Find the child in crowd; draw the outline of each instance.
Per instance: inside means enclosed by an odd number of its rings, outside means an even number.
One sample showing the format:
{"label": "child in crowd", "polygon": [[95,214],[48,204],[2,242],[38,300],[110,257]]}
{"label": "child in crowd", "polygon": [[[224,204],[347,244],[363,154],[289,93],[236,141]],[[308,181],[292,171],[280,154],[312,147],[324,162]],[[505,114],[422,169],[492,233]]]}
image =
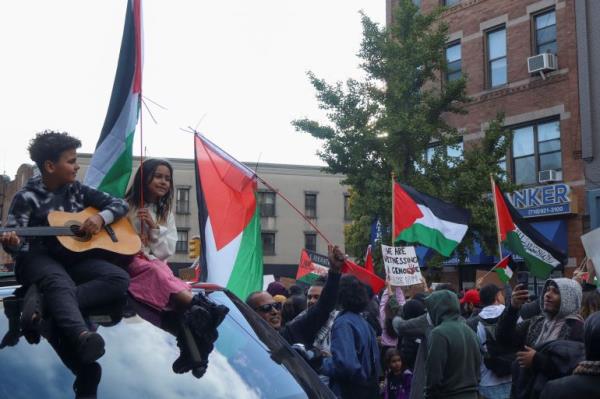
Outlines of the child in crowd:
{"label": "child in crowd", "polygon": [[385,399],[409,399],[412,377],[412,372],[409,370],[404,368],[400,353],[396,348],[391,348],[386,351],[384,359],[386,369],[385,378],[382,388],[382,397]]}
{"label": "child in crowd", "polygon": [[[21,316],[21,329],[25,335],[32,334],[34,342],[39,342],[39,331],[41,327],[42,310],[49,312],[56,325],[66,338],[65,343],[74,348],[82,364],[91,364],[105,353],[104,340],[97,332],[91,331],[80,310],[87,309],[125,299],[129,279],[127,273],[120,267],[91,253],[74,253],[63,248],[54,237],[34,237],[25,241],[13,232],[3,233],[0,240],[4,247],[16,260],[16,276],[19,283],[28,288]],[[31,158],[39,169],[41,175],[30,178],[24,187],[15,194],[8,215],[6,227],[12,228],[48,226],[48,214],[53,211],[79,212],[88,207],[96,207],[100,212],[85,220],[80,229],[80,233],[93,235],[99,232],[103,227],[124,216],[128,210],[126,202],[78,182],[76,176],[79,169],[76,150],[81,146],[81,141],[65,133],[44,130],[31,140],[28,150]],[[43,295],[44,306],[40,303]]]}
{"label": "child in crowd", "polygon": [[[211,346],[216,337],[216,327],[222,322],[228,311],[227,307],[215,304],[202,294],[194,295],[188,284],[175,276],[166,262],[167,258],[174,254],[178,238],[174,215],[172,211],[173,191],[173,170],[171,164],[165,160],[157,159],[146,159],[137,171],[134,180],[125,197],[130,207],[128,216],[140,236],[142,243],[142,249],[128,266],[130,277],[129,293],[139,301],[160,311],[175,310],[183,314],[186,322],[191,328],[199,346]],[[183,357],[173,365],[176,372],[184,372],[193,367]]]}

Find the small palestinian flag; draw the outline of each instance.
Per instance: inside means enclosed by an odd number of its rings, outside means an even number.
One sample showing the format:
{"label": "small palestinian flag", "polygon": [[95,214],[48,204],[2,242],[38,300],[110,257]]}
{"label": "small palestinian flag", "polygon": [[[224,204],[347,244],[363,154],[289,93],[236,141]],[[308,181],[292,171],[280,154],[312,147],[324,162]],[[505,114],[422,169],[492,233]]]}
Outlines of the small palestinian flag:
{"label": "small palestinian flag", "polygon": [[524,260],[531,273],[538,278],[548,278],[552,271],[558,266],[567,262],[567,255],[560,249],[542,235],[526,221],[519,214],[509,201],[506,201],[502,192],[496,183],[492,180],[493,195],[495,207],[498,231],[500,237],[500,241],[515,254],[521,256]]}
{"label": "small palestinian flag", "polygon": [[441,200],[419,192],[411,187],[394,182],[393,199],[394,224],[393,229],[394,244],[409,243],[417,243],[433,249],[446,257],[450,256],[467,232],[470,215],[469,211],[445,202]]}
{"label": "small palestinian flag", "polygon": [[327,257],[302,249],[301,256],[296,277],[296,280],[309,284],[310,284],[320,276],[326,276],[328,272],[329,264]]}
{"label": "small palestinian flag", "polygon": [[498,277],[502,282],[507,283],[509,282],[513,275],[513,272],[509,265],[511,259],[511,255],[509,255],[504,258],[497,264],[494,267],[494,271],[497,273]]}

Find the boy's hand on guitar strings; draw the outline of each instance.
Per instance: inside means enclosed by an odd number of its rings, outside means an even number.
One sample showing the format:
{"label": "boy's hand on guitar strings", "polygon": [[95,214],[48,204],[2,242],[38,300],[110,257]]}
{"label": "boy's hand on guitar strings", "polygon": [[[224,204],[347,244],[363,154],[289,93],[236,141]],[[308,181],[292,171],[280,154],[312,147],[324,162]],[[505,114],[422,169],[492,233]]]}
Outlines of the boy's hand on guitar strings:
{"label": "boy's hand on guitar strings", "polygon": [[0,235],[0,242],[3,244],[14,246],[18,246],[20,243],[20,239],[13,230],[12,232],[5,232]]}
{"label": "boy's hand on guitar strings", "polygon": [[104,225],[104,220],[99,214],[92,216],[85,220],[85,221],[80,228],[80,231],[85,234],[97,234],[101,230]]}
{"label": "boy's hand on guitar strings", "polygon": [[139,217],[140,221],[144,223],[151,229],[157,229],[158,227],[156,223],[154,221],[148,209],[146,208],[140,208],[139,210],[138,208],[137,216]]}

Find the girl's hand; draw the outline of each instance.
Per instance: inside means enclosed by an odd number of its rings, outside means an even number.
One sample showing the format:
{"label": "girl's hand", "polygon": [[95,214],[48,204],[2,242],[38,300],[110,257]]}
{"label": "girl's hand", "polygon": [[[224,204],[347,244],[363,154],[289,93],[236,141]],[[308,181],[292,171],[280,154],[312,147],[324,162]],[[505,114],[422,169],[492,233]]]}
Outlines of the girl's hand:
{"label": "girl's hand", "polygon": [[151,215],[149,210],[146,208],[141,208],[139,209],[138,210],[137,215],[141,222],[143,223],[151,229],[156,229],[159,227],[158,226],[153,219]]}

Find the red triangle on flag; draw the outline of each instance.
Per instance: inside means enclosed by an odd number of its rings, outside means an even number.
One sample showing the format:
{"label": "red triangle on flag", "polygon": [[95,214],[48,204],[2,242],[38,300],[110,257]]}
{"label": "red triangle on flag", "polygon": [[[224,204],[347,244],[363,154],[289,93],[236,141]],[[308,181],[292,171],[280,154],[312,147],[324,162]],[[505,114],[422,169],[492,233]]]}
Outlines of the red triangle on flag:
{"label": "red triangle on flag", "polygon": [[372,248],[370,244],[367,249],[367,252],[365,262],[365,269],[370,272],[373,273],[374,273],[374,266],[372,254]]}
{"label": "red triangle on flag", "polygon": [[394,181],[393,189],[394,203],[394,210],[393,208],[394,215],[393,238],[395,239],[402,231],[414,224],[415,221],[423,216],[423,214],[416,203],[397,182]]}

